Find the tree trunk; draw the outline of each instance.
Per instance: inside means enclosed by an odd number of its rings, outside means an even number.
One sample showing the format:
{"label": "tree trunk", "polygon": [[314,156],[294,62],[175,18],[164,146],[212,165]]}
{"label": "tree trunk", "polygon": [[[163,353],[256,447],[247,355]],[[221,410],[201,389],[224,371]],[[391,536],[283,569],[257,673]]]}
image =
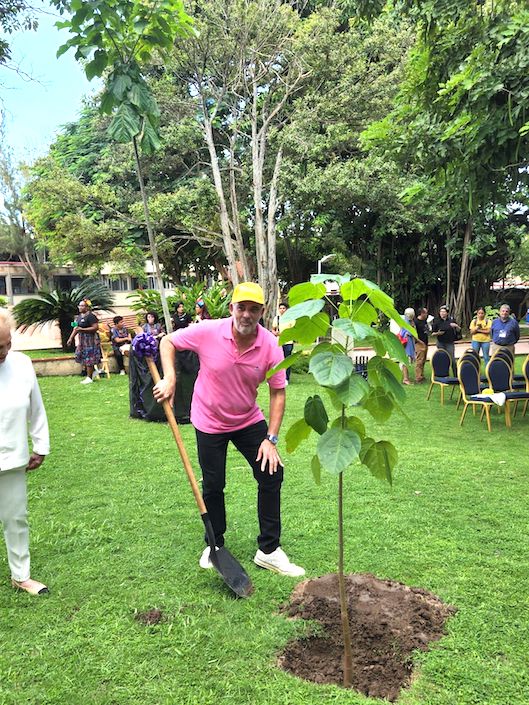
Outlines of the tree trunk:
{"label": "tree trunk", "polygon": [[235,172],[235,135],[230,136],[230,200],[232,215],[232,228],[234,233],[238,254],[238,258],[240,265],[240,270],[244,281],[251,281],[251,274],[248,259],[241,232],[236,185]]}
{"label": "tree trunk", "polygon": [[338,500],[338,536],[339,552],[338,571],[339,591],[342,631],[344,647],[343,662],[343,687],[350,688],[352,684],[352,650],[347,597],[345,587],[344,564],[344,546],[343,523],[343,471],[339,475]]}
{"label": "tree trunk", "polygon": [[218,159],[214,142],[212,126],[207,114],[207,107],[203,104],[204,118],[204,134],[209,153],[212,172],[215,187],[219,201],[219,212],[224,250],[227,259],[229,275],[234,286],[239,283],[240,279],[236,263],[236,258],[231,233],[227,206]]}
{"label": "tree trunk", "polygon": [[269,194],[268,216],[269,220],[268,226],[265,230],[263,190],[263,177],[266,147],[267,128],[265,123],[258,130],[258,92],[257,85],[254,81],[252,113],[252,169],[253,185],[256,257],[258,280],[267,297],[267,306],[264,317],[265,327],[270,328],[277,308],[278,300],[278,289],[275,232],[275,211],[277,207],[277,184],[282,156],[281,148],[277,154]]}
{"label": "tree trunk", "polygon": [[172,323],[166,298],[163,280],[160,267],[153,229],[152,226],[144,183],[136,137],[133,137],[133,144],[135,159],[137,175],[140,187],[145,220],[148,236],[151,254],[155,272],[155,278],[159,286],[162,307],[167,334],[172,331]]}
{"label": "tree trunk", "polygon": [[471,242],[473,225],[472,218],[469,216],[465,229],[462,252],[458,288],[455,302],[454,315],[455,320],[461,325],[467,326],[469,321],[467,319],[467,302],[468,284],[470,272],[470,265],[469,246]]}

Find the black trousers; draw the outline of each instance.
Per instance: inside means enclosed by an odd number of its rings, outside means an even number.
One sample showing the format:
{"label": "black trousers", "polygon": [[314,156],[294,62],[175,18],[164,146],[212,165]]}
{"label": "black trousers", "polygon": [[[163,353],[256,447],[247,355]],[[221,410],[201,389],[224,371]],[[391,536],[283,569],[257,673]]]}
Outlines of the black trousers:
{"label": "black trousers", "polygon": [[224,546],[224,534],[226,530],[226,517],[224,491],[226,480],[226,463],[228,443],[231,441],[237,449],[246,459],[253,471],[254,476],[258,484],[257,506],[260,532],[257,539],[259,547],[264,553],[272,553],[280,544],[281,523],[280,516],[280,492],[283,479],[283,467],[279,466],[276,473],[271,476],[266,468],[263,473],[256,459],[259,447],[267,433],[267,425],[264,420],[243,429],[227,433],[211,434],[196,430],[198,454],[203,480],[203,496],[215,535],[217,546]]}
{"label": "black trousers", "polygon": [[118,366],[118,370],[120,371],[125,369],[124,366],[124,362],[123,355],[119,347],[117,346],[112,346],[113,348],[114,356],[116,360]]}

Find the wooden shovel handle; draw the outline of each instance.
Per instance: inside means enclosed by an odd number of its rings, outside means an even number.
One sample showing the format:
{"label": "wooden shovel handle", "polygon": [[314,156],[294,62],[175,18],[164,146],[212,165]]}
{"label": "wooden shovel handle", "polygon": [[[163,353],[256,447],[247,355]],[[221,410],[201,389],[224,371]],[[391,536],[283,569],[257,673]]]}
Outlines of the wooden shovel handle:
{"label": "wooden shovel handle", "polygon": [[[208,513],[205,504],[190,463],[185,446],[183,442],[175,416],[169,400],[164,400],[162,403],[166,417],[172,431],[190,484],[198,507],[202,516]],[[155,363],[151,357],[145,357],[148,365],[151,376],[155,385],[161,380]]]}

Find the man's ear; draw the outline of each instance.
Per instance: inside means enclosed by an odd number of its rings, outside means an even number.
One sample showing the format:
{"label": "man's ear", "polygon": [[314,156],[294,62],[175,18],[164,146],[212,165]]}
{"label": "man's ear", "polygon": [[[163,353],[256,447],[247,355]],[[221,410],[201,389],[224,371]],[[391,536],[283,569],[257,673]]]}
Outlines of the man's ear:
{"label": "man's ear", "polygon": [[230,302],[229,305],[229,311],[231,315],[233,312],[233,305],[234,307],[233,303]]}

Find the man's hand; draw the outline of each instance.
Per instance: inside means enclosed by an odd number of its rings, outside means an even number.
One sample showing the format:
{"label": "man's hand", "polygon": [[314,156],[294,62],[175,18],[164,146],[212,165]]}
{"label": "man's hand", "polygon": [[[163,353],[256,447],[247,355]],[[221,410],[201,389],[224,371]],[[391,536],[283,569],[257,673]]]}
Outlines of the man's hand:
{"label": "man's hand", "polygon": [[46,456],[40,455],[36,453],[31,453],[29,461],[25,471],[31,471],[37,469],[43,462]]}
{"label": "man's hand", "polygon": [[170,381],[166,379],[162,379],[153,387],[153,395],[157,402],[160,403],[168,399],[172,407],[175,391],[175,383]]}
{"label": "man's hand", "polygon": [[261,461],[261,471],[265,473],[267,464],[268,464],[268,471],[270,475],[274,474],[277,470],[279,465],[283,465],[278,452],[276,446],[267,439],[264,439],[259,448],[256,460],[257,462]]}

